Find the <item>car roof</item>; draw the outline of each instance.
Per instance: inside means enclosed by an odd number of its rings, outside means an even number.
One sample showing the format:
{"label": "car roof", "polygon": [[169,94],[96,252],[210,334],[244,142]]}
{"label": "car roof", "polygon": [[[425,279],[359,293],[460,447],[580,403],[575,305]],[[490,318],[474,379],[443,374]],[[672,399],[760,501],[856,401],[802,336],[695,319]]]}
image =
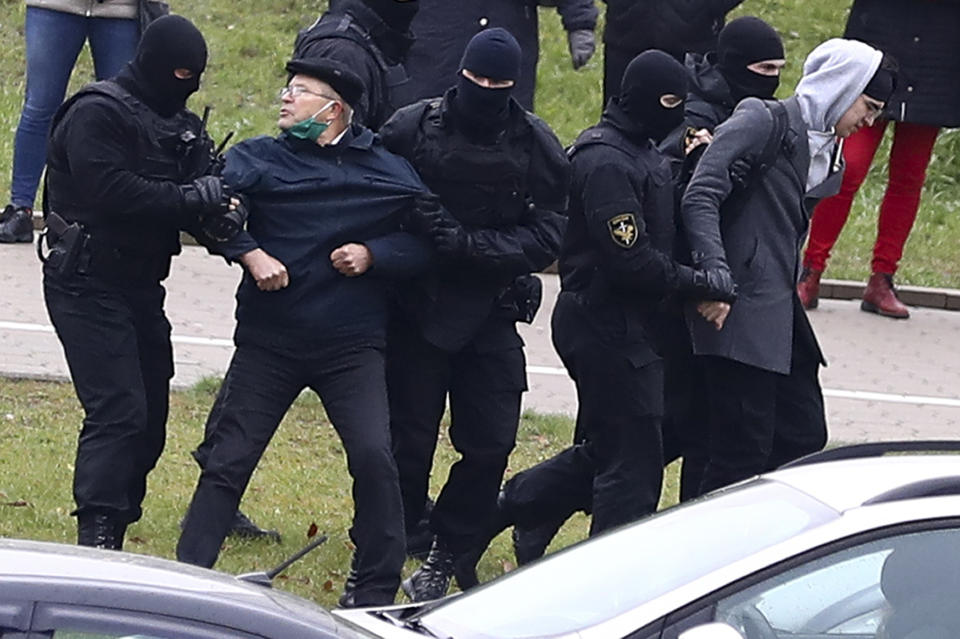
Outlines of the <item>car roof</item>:
{"label": "car roof", "polygon": [[[924,455],[909,454],[829,461],[789,467],[766,474],[765,478],[786,484],[811,496],[828,506],[840,512],[886,499],[895,500],[895,495],[900,494],[902,498],[924,496],[923,486],[927,486],[931,491],[938,487],[942,490],[946,481],[956,485],[952,494],[960,494],[960,456],[936,454]],[[901,490],[911,486],[917,488],[913,493]],[[928,494],[944,494],[943,492],[929,492]]]}
{"label": "car roof", "polygon": [[95,595],[98,605],[162,614],[178,614],[185,610],[200,611],[181,616],[226,625],[269,636],[281,636],[265,630],[287,625],[300,636],[355,635],[352,631],[318,605],[289,593],[242,581],[231,575],[186,564],[143,555],[60,544],[13,539],[0,539],[0,594],[6,586],[21,600],[67,603],[91,603],[90,597]]}

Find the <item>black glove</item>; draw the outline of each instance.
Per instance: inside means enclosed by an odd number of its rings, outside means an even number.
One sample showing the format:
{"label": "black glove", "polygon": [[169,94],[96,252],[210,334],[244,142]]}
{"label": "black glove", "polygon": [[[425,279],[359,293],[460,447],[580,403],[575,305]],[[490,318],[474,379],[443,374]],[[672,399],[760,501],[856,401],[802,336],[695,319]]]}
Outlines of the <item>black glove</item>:
{"label": "black glove", "polygon": [[720,301],[732,304],[737,300],[737,287],[728,268],[723,267],[693,268],[683,266],[680,270],[680,288],[684,292],[699,300],[712,301]]}
{"label": "black glove", "polygon": [[201,218],[211,214],[222,214],[228,210],[230,199],[229,192],[220,176],[206,175],[193,180],[190,184],[181,186],[181,192],[184,199],[185,208],[189,213]]}
{"label": "black glove", "polygon": [[248,209],[242,198],[238,198],[241,203],[233,210],[227,210],[221,213],[208,214],[202,217],[200,221],[201,230],[210,238],[217,242],[226,242],[232,240],[244,227],[249,215]]}
{"label": "black glove", "polygon": [[450,257],[463,255],[467,250],[469,243],[469,235],[460,222],[441,209],[434,219],[429,234],[438,252],[442,255]]}
{"label": "black glove", "polygon": [[584,66],[592,57],[596,49],[596,45],[594,31],[587,29],[575,29],[567,34],[570,55],[574,70],[577,70]]}
{"label": "black glove", "polygon": [[432,229],[442,212],[442,208],[439,198],[432,193],[424,191],[413,197],[413,207],[408,216],[407,221],[410,231],[429,236]]}

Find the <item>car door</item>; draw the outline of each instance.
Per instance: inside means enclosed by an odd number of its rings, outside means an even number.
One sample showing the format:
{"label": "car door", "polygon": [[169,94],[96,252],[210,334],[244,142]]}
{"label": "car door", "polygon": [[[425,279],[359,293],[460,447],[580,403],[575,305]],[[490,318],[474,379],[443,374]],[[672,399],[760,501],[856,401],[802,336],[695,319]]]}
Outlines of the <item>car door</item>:
{"label": "car door", "polygon": [[258,635],[248,634],[232,628],[227,628],[183,618],[98,606],[89,606],[55,603],[38,603],[33,614],[30,639],[264,639]]}
{"label": "car door", "polygon": [[661,635],[661,639],[682,639],[685,631],[707,623],[720,622],[733,627],[745,639],[917,639],[960,637],[960,522],[952,520],[931,524],[900,526],[841,541],[776,566],[735,584],[668,617]]}

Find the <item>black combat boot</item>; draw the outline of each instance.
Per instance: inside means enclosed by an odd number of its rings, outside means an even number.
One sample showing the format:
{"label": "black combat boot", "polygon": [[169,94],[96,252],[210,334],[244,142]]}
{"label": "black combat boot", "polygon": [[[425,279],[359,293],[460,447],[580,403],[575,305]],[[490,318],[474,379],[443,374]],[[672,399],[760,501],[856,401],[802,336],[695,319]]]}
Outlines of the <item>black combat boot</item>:
{"label": "black combat boot", "polygon": [[461,590],[466,591],[478,585],[479,581],[476,571],[477,564],[493,539],[513,523],[507,511],[504,491],[499,492],[496,504],[496,508],[489,521],[489,525],[478,538],[477,544],[469,550],[457,556],[454,565],[454,575]]}
{"label": "black combat boot", "polygon": [[356,589],[358,580],[358,574],[356,566],[357,562],[357,556],[355,551],[351,560],[351,565],[345,581],[343,594],[339,597],[338,604],[338,608],[353,608],[358,606],[355,600]]}
{"label": "black combat boot", "polygon": [[102,511],[78,513],[78,545],[108,549],[121,550],[123,541],[121,531],[125,530],[125,525],[120,525],[115,514]]}
{"label": "black combat boot", "polygon": [[0,215],[0,243],[29,243],[33,241],[33,213],[31,209],[24,207],[15,207],[11,205],[7,205]]}
{"label": "black combat boot", "polygon": [[230,536],[252,539],[269,538],[273,540],[277,543],[281,543],[281,537],[279,531],[263,529],[256,524],[247,516],[238,509],[228,534]]}
{"label": "black combat boot", "polygon": [[414,602],[430,601],[444,597],[447,592],[454,573],[454,564],[456,556],[443,541],[436,537],[425,562],[408,578],[402,582],[402,588],[405,594]]}
{"label": "black combat boot", "polygon": [[550,522],[531,528],[525,528],[515,525],[512,532],[512,543],[516,560],[518,566],[523,566],[543,556],[548,546],[565,521]]}

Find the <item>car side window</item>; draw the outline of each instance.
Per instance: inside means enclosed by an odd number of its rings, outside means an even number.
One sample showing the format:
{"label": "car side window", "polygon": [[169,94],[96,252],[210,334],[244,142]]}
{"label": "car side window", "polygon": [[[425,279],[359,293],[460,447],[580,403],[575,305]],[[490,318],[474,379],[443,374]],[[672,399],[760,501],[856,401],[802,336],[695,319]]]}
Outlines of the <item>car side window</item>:
{"label": "car side window", "polygon": [[907,533],[859,544],[809,561],[720,599],[712,607],[711,621],[725,623],[737,630],[744,639],[776,639],[789,636],[814,638],[941,639],[960,637],[960,555],[960,529],[946,529]]}
{"label": "car side window", "polygon": [[263,639],[258,636],[242,632],[233,628],[166,615],[158,615],[113,608],[59,604],[38,604],[32,624],[33,636],[54,639]]}

